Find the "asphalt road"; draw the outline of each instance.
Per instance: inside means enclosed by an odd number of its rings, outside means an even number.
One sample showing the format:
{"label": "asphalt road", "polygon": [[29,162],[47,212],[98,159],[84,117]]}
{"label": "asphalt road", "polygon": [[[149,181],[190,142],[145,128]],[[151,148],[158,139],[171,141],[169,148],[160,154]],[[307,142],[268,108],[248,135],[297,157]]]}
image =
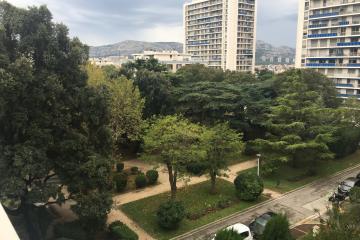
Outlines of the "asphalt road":
{"label": "asphalt road", "polygon": [[279,213],[285,213],[288,217],[291,224],[295,224],[315,215],[315,209],[316,209],[324,213],[329,206],[328,197],[333,193],[339,183],[340,182],[348,177],[355,177],[360,171],[360,165],[355,166],[355,167],[345,170],[327,178],[316,181],[292,192],[290,192],[277,199],[268,201],[249,209],[243,212],[237,213],[225,218],[196,229],[190,232],[175,238],[176,240],[191,239],[195,240],[204,239],[211,239],[210,237],[219,230],[236,223],[241,223],[248,224],[256,217],[266,212],[271,211]]}

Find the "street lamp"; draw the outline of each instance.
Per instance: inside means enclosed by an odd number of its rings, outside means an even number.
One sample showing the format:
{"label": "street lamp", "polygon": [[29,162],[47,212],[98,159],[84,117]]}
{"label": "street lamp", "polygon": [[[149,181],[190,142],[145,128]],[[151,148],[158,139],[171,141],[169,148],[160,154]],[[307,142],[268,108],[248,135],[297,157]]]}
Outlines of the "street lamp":
{"label": "street lamp", "polygon": [[257,173],[260,178],[260,162],[261,154],[256,154],[257,158]]}

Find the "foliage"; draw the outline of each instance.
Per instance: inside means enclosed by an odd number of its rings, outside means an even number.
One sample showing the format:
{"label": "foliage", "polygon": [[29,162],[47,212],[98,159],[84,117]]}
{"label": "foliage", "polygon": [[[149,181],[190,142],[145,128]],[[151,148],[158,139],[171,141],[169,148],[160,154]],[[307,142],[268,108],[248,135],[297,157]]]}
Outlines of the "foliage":
{"label": "foliage", "polygon": [[[281,85],[288,88],[280,90],[281,95],[277,97],[275,106],[271,107],[271,112],[268,116],[269,120],[267,121],[266,126],[268,133],[265,140],[259,139],[255,141],[259,152],[262,154],[262,159],[266,162],[276,161],[278,164],[290,162],[293,166],[304,166],[314,169],[320,160],[333,158],[334,154],[330,150],[328,146],[333,140],[333,135],[340,123],[340,119],[336,109],[326,107],[325,98],[330,106],[331,99],[337,95],[325,96],[321,94],[332,92],[326,87],[320,90],[320,86],[314,85],[308,78],[309,71],[300,71],[296,70],[281,74],[276,77],[277,81],[282,80]],[[320,94],[316,90],[320,91]]]}
{"label": "foliage", "polygon": [[109,230],[111,235],[117,240],[137,240],[139,239],[138,235],[127,226],[123,223],[119,221],[115,221],[109,225]]}
{"label": "foliage", "polygon": [[54,234],[56,238],[62,238],[78,240],[85,240],[89,239],[87,236],[86,232],[82,227],[81,223],[78,221],[74,221],[72,222],[60,223],[55,225],[54,228]]}
{"label": "foliage", "polygon": [[204,174],[208,168],[208,164],[204,161],[197,160],[199,161],[193,161],[189,162],[186,166],[186,170],[187,172],[197,176],[200,176]]}
{"label": "foliage", "polygon": [[337,129],[333,136],[334,136],[334,140],[328,144],[331,151],[335,154],[336,158],[339,158],[344,157],[353,153],[358,149],[360,140],[360,129],[355,127],[344,127]]}
{"label": "foliage", "polygon": [[350,192],[350,201],[353,203],[360,204],[360,187],[355,186],[355,187],[352,188]]}
{"label": "foliage", "polygon": [[204,156],[203,161],[205,161],[207,165],[207,170],[210,177],[212,183],[212,187],[211,192],[215,193],[216,178],[223,175],[222,171],[227,170],[228,164],[229,159],[240,157],[242,149],[241,135],[237,133],[233,130],[229,128],[228,124],[218,124],[211,128],[208,128],[202,133],[201,138],[200,149],[204,152]]}
{"label": "foliage", "polygon": [[124,165],[125,167],[124,163],[120,162],[122,163],[118,163],[117,162],[116,167],[117,172],[122,172],[124,169]]}
{"label": "foliage", "polygon": [[291,234],[290,231],[289,227],[290,227],[287,217],[284,215],[278,215],[274,217],[273,217],[266,225],[265,229],[262,236],[261,235],[261,240],[292,240],[294,239]]}
{"label": "foliage", "polygon": [[130,170],[132,175],[135,175],[139,173],[139,168],[135,166],[133,166],[133,168],[132,166]]}
{"label": "foliage", "polygon": [[176,183],[179,176],[186,172],[186,164],[195,159],[197,159],[198,151],[194,150],[199,141],[199,136],[202,130],[200,126],[189,122],[189,121],[179,116],[168,116],[164,117],[160,117],[153,122],[147,131],[144,137],[144,153],[142,158],[146,160],[152,159],[157,162],[166,165],[168,170],[170,184],[172,192],[172,198],[175,198],[177,188]]}
{"label": "foliage", "polygon": [[[0,2],[1,18],[0,23],[0,129],[0,191],[2,196],[21,200],[22,209],[28,209],[27,206],[36,203],[52,204],[51,198],[57,203],[63,203],[66,199],[60,186],[66,185],[69,193],[66,197],[76,201],[75,209],[81,220],[89,218],[88,208],[97,207],[97,202],[93,201],[93,192],[101,192],[105,195],[109,186],[112,162],[109,157],[111,142],[110,132],[107,127],[109,118],[107,103],[107,93],[104,89],[87,86],[87,77],[82,67],[88,59],[88,48],[76,38],[70,40],[66,26],[53,23],[51,14],[45,6],[22,9],[16,8],[5,2]],[[111,204],[111,201],[101,201],[103,214],[96,214],[91,216],[104,218]],[[59,180],[58,184],[49,180],[56,176]]]}
{"label": "foliage", "polygon": [[153,185],[157,183],[159,175],[158,171],[154,170],[150,170],[146,172],[146,174],[147,180],[149,185]]}
{"label": "foliage", "polygon": [[180,222],[184,219],[185,215],[185,209],[183,205],[179,202],[172,201],[168,201],[160,206],[157,212],[157,216],[159,225],[163,228],[172,230],[178,228]]}
{"label": "foliage", "polygon": [[236,230],[232,229],[226,229],[219,231],[216,235],[215,240],[242,240],[244,239]]}
{"label": "foliage", "polygon": [[145,60],[141,59],[137,59],[135,62],[131,62],[124,64],[120,70],[120,73],[130,79],[132,79],[137,75],[139,71],[145,70],[153,72],[164,72],[168,71],[166,65],[160,64],[158,60],[153,58]]}
{"label": "foliage", "polygon": [[137,176],[136,175],[135,182],[136,188],[144,188],[147,184],[147,180],[146,176],[142,173],[140,174]]}
{"label": "foliage", "polygon": [[127,174],[123,173],[119,173],[115,175],[113,179],[115,183],[115,187],[117,192],[121,192],[125,190],[126,186],[127,186],[128,178]]}
{"label": "foliage", "polygon": [[263,182],[260,177],[259,178],[256,174],[249,172],[240,174],[235,178],[234,183],[237,194],[237,195],[241,200],[250,201],[254,201],[260,197],[263,191],[264,187]]}

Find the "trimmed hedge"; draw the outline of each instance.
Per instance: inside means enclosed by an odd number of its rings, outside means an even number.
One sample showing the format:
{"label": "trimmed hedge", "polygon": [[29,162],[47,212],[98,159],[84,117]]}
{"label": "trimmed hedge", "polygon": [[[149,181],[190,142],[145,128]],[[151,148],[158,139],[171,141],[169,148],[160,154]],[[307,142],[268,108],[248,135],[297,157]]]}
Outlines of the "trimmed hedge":
{"label": "trimmed hedge", "polygon": [[150,170],[146,172],[146,175],[148,182],[149,185],[153,185],[157,183],[158,179],[159,176],[158,171],[154,170]]}
{"label": "trimmed hedge", "polygon": [[109,225],[109,229],[110,235],[114,238],[118,240],[138,240],[139,238],[137,234],[133,231],[126,225],[119,221],[115,221]]}
{"label": "trimmed hedge", "polygon": [[128,179],[128,178],[127,174],[123,173],[119,173],[115,175],[113,179],[115,183],[115,187],[117,192],[121,192],[125,190],[127,185]]}
{"label": "trimmed hedge", "polygon": [[147,180],[145,175],[143,174],[138,174],[140,175],[136,176],[135,181],[136,188],[142,188],[146,187],[147,183]]}
{"label": "trimmed hedge", "polygon": [[226,229],[219,231],[216,235],[215,240],[242,240],[244,239],[236,230],[232,229]]}
{"label": "trimmed hedge", "polygon": [[184,206],[179,202],[172,201],[168,201],[160,205],[160,206],[157,212],[158,223],[162,228],[170,230],[174,230],[178,228],[180,223],[184,218],[186,215]]}
{"label": "trimmed hedge", "polygon": [[194,175],[199,176],[203,175],[206,171],[208,167],[206,162],[204,161],[193,161],[195,162],[190,162],[186,167],[187,172],[188,172]]}
{"label": "trimmed hedge", "polygon": [[246,201],[254,201],[258,199],[261,195],[264,189],[264,185],[262,179],[255,174],[256,173],[246,172],[248,173],[243,173],[238,175],[234,181],[234,183],[236,190],[237,195],[239,199]]}
{"label": "trimmed hedge", "polygon": [[55,238],[64,238],[78,240],[88,240],[87,234],[85,230],[82,227],[79,221],[72,221],[74,222],[69,222],[61,224],[58,224],[54,226],[54,232]]}
{"label": "trimmed hedge", "polygon": [[125,167],[124,163],[118,163],[117,162],[116,167],[117,172],[122,172],[124,169],[124,165]]}

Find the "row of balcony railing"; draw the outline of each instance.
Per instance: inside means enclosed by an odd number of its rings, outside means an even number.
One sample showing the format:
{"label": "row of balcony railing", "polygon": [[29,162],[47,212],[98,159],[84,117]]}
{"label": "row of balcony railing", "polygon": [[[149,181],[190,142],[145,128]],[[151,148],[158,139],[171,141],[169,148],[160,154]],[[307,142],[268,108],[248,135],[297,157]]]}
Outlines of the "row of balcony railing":
{"label": "row of balcony railing", "polygon": [[351,63],[345,64],[329,63],[306,63],[306,67],[360,67],[360,63]]}

